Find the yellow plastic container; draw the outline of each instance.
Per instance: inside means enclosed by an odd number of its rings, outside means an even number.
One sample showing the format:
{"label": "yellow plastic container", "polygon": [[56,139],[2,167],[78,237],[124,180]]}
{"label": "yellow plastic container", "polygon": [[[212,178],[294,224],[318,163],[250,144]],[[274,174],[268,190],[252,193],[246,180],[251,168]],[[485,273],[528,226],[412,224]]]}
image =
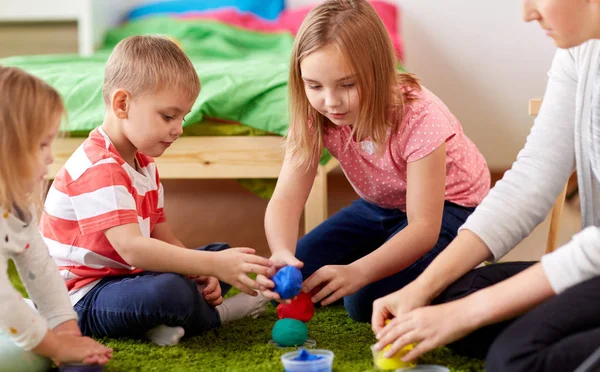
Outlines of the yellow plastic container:
{"label": "yellow plastic container", "polygon": [[404,347],[390,358],[386,358],[384,354],[392,345],[388,345],[380,351],[375,350],[374,345],[371,346],[371,352],[372,350],[374,364],[378,369],[383,370],[395,370],[401,368],[406,368],[415,367],[417,363],[411,362],[403,362],[402,357],[415,347],[411,344]]}

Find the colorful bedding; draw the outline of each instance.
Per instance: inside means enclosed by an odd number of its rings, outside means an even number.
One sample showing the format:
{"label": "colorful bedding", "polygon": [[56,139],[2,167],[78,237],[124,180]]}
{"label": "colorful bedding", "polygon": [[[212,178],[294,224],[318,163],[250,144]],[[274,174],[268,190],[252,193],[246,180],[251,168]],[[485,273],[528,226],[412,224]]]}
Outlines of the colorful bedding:
{"label": "colorful bedding", "polygon": [[[148,34],[159,34],[168,35],[177,40],[193,62],[202,82],[202,90],[184,124],[187,133],[196,135],[198,131],[188,130],[191,126],[211,120],[239,123],[259,131],[280,135],[286,135],[288,122],[287,105],[287,85],[289,61],[294,35],[309,8],[290,11],[283,11],[275,21],[267,21],[249,13],[243,13],[229,9],[221,9],[203,13],[188,13],[181,17],[153,16],[129,22],[108,32],[103,47],[91,57],[83,57],[76,55],[54,55],[13,57],[0,60],[2,64],[20,67],[44,79],[56,88],[64,98],[69,116],[68,130],[77,135],[85,135],[101,123],[104,116],[104,105],[101,92],[104,65],[110,52],[119,41],[131,35]],[[390,4],[374,1],[373,5],[381,16],[392,36],[396,27],[396,8]],[[220,132],[226,133],[234,126],[226,125]]]}
{"label": "colorful bedding", "polygon": [[[295,36],[302,22],[312,7],[312,6],[291,10],[283,10],[275,20],[265,19],[255,12],[250,11],[246,11],[241,7],[221,7],[214,9],[199,11],[191,8],[184,12],[173,12],[168,14],[182,19],[209,19],[245,29],[263,32],[280,32],[285,31],[289,32]],[[399,11],[396,6],[387,2],[379,1],[371,1],[372,5],[380,17],[392,40],[395,49],[400,60],[403,60],[403,47],[398,33],[399,27]]]}
{"label": "colorful bedding", "polygon": [[195,12],[204,11],[222,8],[229,8],[244,12],[251,12],[264,19],[272,20],[277,18],[284,7],[285,0],[183,0],[170,0],[166,1],[159,1],[143,4],[131,10],[127,21],[136,20],[144,17],[170,14],[168,15],[182,14],[190,12]]}
{"label": "colorful bedding", "polygon": [[199,123],[208,118],[212,118],[239,123],[274,134],[283,135],[287,132],[287,85],[289,56],[293,41],[292,35],[285,33],[266,34],[243,30],[210,20],[182,20],[166,17],[154,17],[132,22],[112,30],[107,34],[105,46],[90,58],[76,55],[56,55],[13,57],[0,60],[2,64],[20,67],[42,78],[57,89],[64,98],[69,118],[69,130],[75,132],[88,132],[100,124],[104,116],[104,105],[101,92],[104,65],[111,50],[118,42],[129,35],[142,34],[160,34],[169,35],[177,39],[192,61],[202,81],[202,90],[183,126],[189,126]]}

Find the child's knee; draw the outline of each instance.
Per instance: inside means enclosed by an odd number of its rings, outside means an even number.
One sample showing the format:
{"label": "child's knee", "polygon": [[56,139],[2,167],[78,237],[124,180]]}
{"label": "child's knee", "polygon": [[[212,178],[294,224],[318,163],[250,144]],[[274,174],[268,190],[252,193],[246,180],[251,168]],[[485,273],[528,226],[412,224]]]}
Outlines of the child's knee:
{"label": "child's knee", "polygon": [[370,298],[370,296],[365,296],[362,290],[353,295],[344,297],[344,305],[351,319],[360,322],[370,322],[372,315],[372,307],[373,299]]}
{"label": "child's knee", "polygon": [[195,284],[181,275],[173,273],[163,273],[158,276],[155,281],[144,302],[146,303],[145,310],[150,312],[155,311],[159,313],[171,316],[185,317],[195,306],[199,294]]}

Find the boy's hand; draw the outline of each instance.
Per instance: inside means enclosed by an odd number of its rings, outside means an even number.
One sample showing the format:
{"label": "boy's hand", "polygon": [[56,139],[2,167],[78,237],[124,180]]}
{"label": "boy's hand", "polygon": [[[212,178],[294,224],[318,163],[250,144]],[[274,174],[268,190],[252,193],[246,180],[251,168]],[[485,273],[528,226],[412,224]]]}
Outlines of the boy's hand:
{"label": "boy's hand", "polygon": [[274,266],[271,260],[255,255],[255,250],[250,248],[232,248],[215,253],[219,256],[218,271],[217,276],[223,281],[232,285],[241,291],[255,297],[257,293],[254,289],[259,289],[260,287],[256,281],[247,276],[251,273],[266,276],[272,276],[275,272]]}
{"label": "boy's hand", "polygon": [[222,294],[222,290],[219,281],[216,277],[208,276],[197,276],[193,277],[189,277],[190,280],[194,281],[197,285],[200,292],[205,300],[210,306],[214,307],[220,305],[223,301]]}
{"label": "boy's hand", "polygon": [[292,299],[282,300],[279,294],[271,290],[276,286],[271,279],[274,274],[280,269],[285,266],[293,266],[301,269],[303,266],[303,262],[299,261],[290,251],[280,251],[272,255],[270,259],[274,264],[275,269],[272,275],[268,276],[260,275],[257,276],[257,281],[260,286],[261,293],[266,298],[287,304],[291,303]]}

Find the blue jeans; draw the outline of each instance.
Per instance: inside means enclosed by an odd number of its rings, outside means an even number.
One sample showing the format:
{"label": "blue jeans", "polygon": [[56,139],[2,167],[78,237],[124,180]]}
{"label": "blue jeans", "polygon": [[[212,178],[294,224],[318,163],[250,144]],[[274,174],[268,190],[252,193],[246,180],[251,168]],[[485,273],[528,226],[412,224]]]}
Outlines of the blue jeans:
{"label": "blue jeans", "polygon": [[[105,277],[73,307],[79,315],[79,325],[83,334],[87,336],[116,338],[123,337],[139,338],[152,328],[163,324],[169,326],[180,326],[184,328],[187,336],[193,336],[221,325],[221,321],[216,309],[208,304],[198,290],[196,283],[179,274],[151,272],[147,271],[140,274],[131,276]],[[224,243],[216,243],[197,249],[217,252],[231,247]],[[228,284],[220,282],[223,295],[232,287]]]}
{"label": "blue jeans", "polygon": [[[296,253],[296,257],[305,263],[301,273],[305,279],[325,265],[346,265],[371,253],[407,226],[408,222],[406,213],[398,209],[384,209],[360,198],[324,222],[298,241]],[[397,273],[367,285],[351,295],[344,297],[344,304],[351,318],[358,321],[370,322],[371,318],[373,301],[400,289],[418,277],[433,260],[456,236],[457,230],[475,209],[460,206],[450,202],[445,202],[439,239],[435,246],[410,266]]]}

